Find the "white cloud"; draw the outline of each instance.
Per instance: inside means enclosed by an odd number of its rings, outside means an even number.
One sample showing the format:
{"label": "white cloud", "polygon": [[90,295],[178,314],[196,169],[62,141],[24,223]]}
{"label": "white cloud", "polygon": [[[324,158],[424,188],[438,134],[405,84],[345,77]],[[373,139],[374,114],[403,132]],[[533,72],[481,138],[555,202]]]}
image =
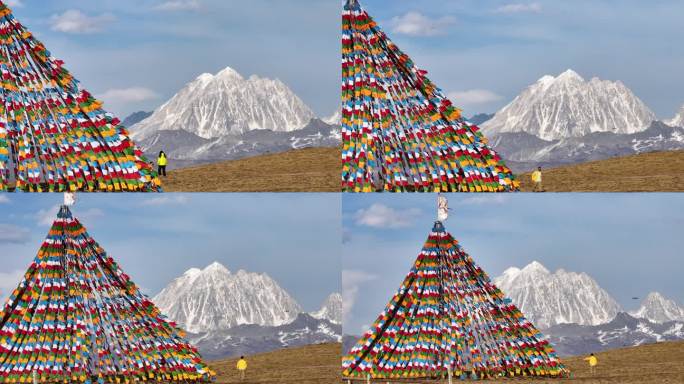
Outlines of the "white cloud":
{"label": "white cloud", "polygon": [[456,105],[468,105],[483,104],[498,101],[502,99],[503,97],[491,91],[482,89],[471,89],[473,90],[458,91],[452,92],[448,94],[449,99]]}
{"label": "white cloud", "polygon": [[108,103],[124,104],[131,103],[137,103],[145,101],[157,99],[161,96],[150,89],[142,87],[129,87],[131,88],[113,89],[108,90],[99,96],[100,99]]}
{"label": "white cloud", "polygon": [[413,208],[405,210],[399,211],[381,204],[373,204],[372,206],[366,209],[361,209],[356,212],[354,217],[357,225],[367,226],[377,228],[402,228],[411,226],[416,218],[422,214],[421,210],[417,208]]}
{"label": "white cloud", "polygon": [[184,195],[169,195],[165,196],[162,196],[144,199],[140,204],[142,206],[156,206],[175,205],[184,204],[188,203],[190,199]]}
{"label": "white cloud", "polygon": [[23,7],[24,5],[22,1],[20,0],[4,0],[5,4],[10,7]]}
{"label": "white cloud", "polygon": [[448,27],[455,23],[455,18],[448,16],[433,19],[420,13],[415,11],[411,11],[401,16],[394,17],[391,21],[392,31],[398,34],[403,34],[413,36],[433,36],[445,34]]}
{"label": "white cloud", "polygon": [[170,0],[161,3],[154,7],[154,9],[162,11],[176,11],[195,10],[199,9],[200,5],[199,0]]}
{"label": "white cloud", "polygon": [[[47,209],[42,209],[33,214],[32,216],[40,226],[51,226],[56,219],[60,208],[59,204]],[[74,215],[84,225],[91,221],[105,216],[104,212],[100,209],[96,208],[91,208],[83,211],[71,209],[74,211]]]}
{"label": "white cloud", "polygon": [[17,226],[10,224],[0,224],[0,243],[4,243],[21,244],[26,243],[30,240],[31,234],[29,229]]}
{"label": "white cloud", "polygon": [[50,19],[51,23],[51,30],[61,32],[75,34],[87,34],[101,32],[106,26],[115,21],[115,17],[110,14],[104,14],[92,16],[87,15],[79,10],[71,9],[73,10],[68,10],[61,14],[52,15]]}
{"label": "white cloud", "polygon": [[462,206],[483,205],[501,205],[509,202],[510,200],[507,196],[500,194],[498,195],[476,196],[468,197],[458,200],[457,204]]}
{"label": "white cloud", "polygon": [[513,3],[502,6],[496,9],[495,12],[500,13],[540,13],[542,10],[542,6],[538,3],[535,2],[531,3]]}
{"label": "white cloud", "polygon": [[377,279],[377,275],[370,274],[364,271],[356,270],[342,270],[343,302],[343,317],[346,321],[351,312],[359,293],[361,284]]}
{"label": "white cloud", "polygon": [[0,195],[0,204],[6,204],[11,203],[11,200],[5,195]]}
{"label": "white cloud", "polygon": [[9,273],[4,272],[0,272],[0,299],[3,304],[11,293],[17,288],[19,284],[22,280],[26,272],[17,270]]}

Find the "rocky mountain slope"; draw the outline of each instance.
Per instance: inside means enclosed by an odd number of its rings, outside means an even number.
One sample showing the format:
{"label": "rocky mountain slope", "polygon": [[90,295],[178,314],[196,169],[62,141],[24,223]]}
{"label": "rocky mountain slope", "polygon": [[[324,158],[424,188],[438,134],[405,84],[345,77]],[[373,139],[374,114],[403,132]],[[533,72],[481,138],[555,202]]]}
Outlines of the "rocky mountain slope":
{"label": "rocky mountain slope", "polygon": [[174,280],[152,299],[164,314],[188,332],[188,339],[199,348],[205,358],[219,358],[270,351],[287,347],[340,341],[342,329],[338,320],[341,316],[341,294],[332,294],[327,298],[320,309],[312,314],[303,313],[301,306],[268,275],[241,271],[234,273],[219,263],[214,263],[203,269],[192,268]]}
{"label": "rocky mountain slope", "polygon": [[590,133],[601,132],[609,132],[623,134],[631,134],[645,130],[656,119],[655,114],[622,83],[603,80],[596,78],[586,81],[574,71],[569,70],[556,77],[544,76],[525,90],[491,119],[481,126],[488,136],[511,132],[525,132],[544,140],[555,140],[572,137],[580,137]]}
{"label": "rocky mountain slope", "polygon": [[213,139],[228,135],[242,134],[254,130],[270,130],[276,132],[288,132],[304,128],[314,116],[313,112],[281,81],[252,76],[246,79],[233,69],[228,67],[214,75],[206,73],[201,75],[187,85],[149,117],[131,128],[132,135],[135,140],[141,140],[159,131],[181,129],[205,139]]}
{"label": "rocky mountain slope", "polygon": [[684,322],[673,321],[660,324],[652,322],[646,319],[637,319],[622,311],[610,323],[592,326],[585,326],[574,324],[557,325],[545,330],[544,333],[555,347],[560,355],[577,355],[593,353],[618,348],[636,346],[658,342],[680,340],[684,339]]}
{"label": "rocky mountain slope", "polygon": [[242,270],[233,273],[219,263],[214,263],[203,269],[190,269],[163,289],[152,301],[158,305],[162,312],[172,319],[188,332],[197,333],[224,329],[246,324],[254,324],[264,326],[278,326],[286,324],[294,320],[302,310],[298,303],[273,280],[266,274],[251,273]]}
{"label": "rocky mountain slope", "polygon": [[672,321],[679,321],[684,322],[684,308],[673,300],[666,298],[661,294],[657,292],[652,292],[643,300],[639,309],[630,313],[631,316],[642,319],[646,319],[655,323],[666,323]]}
{"label": "rocky mountain slope", "polygon": [[660,123],[652,111],[622,83],[602,80],[596,78],[586,81],[574,71],[569,70],[557,77],[545,76],[525,90],[510,103],[491,118],[480,124],[485,134],[489,137],[494,148],[501,154],[512,169],[519,173],[528,171],[538,166],[553,167],[649,152],[679,150],[684,149],[684,108],[676,118]]}
{"label": "rocky mountain slope", "polygon": [[324,319],[336,324],[342,324],[342,315],[343,307],[342,295],[338,293],[333,293],[328,297],[322,305],[320,310],[311,314],[312,317],[319,319]]}
{"label": "rocky mountain slope", "polygon": [[683,127],[684,129],[684,104],[680,109],[676,115],[676,116],[669,120],[665,121],[666,124],[673,127]]}
{"label": "rocky mountain slope", "polygon": [[562,269],[552,273],[541,264],[536,261],[521,269],[511,267],[493,281],[509,297],[534,324],[541,328],[547,328],[556,324],[573,323],[583,325],[596,325],[606,323],[613,319],[621,309],[618,303],[589,276],[585,273],[568,272]]}

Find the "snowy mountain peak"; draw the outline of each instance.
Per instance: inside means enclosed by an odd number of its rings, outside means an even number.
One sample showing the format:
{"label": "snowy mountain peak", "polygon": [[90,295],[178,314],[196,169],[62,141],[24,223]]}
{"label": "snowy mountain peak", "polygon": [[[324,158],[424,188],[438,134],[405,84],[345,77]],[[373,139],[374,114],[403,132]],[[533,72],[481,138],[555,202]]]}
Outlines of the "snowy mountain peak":
{"label": "snowy mountain peak", "polygon": [[525,267],[520,271],[521,273],[536,274],[550,274],[550,271],[540,263],[536,261],[534,261]]}
{"label": "snowy mountain peak", "polygon": [[571,69],[569,69],[557,76],[556,80],[563,81],[569,81],[584,82],[584,78],[578,74],[578,73]]}
{"label": "snowy mountain peak", "polygon": [[164,314],[177,323],[184,329],[192,333],[200,333],[231,328],[238,325],[251,324],[266,326],[278,326],[292,322],[302,310],[299,304],[271,278],[266,274],[251,273],[242,270],[232,275],[226,267],[219,263],[213,263],[200,271],[196,268],[190,269],[163,289],[153,300]]}
{"label": "snowy mountain peak", "polygon": [[491,119],[482,125],[485,134],[492,136],[504,133],[523,132],[533,135],[546,141],[580,137],[596,132],[608,132],[630,134],[645,131],[656,118],[655,114],[622,83],[603,80],[596,78],[586,81],[574,70],[568,70],[557,76],[544,76],[526,89]]}
{"label": "snowy mountain peak", "polygon": [[151,116],[130,128],[132,137],[139,142],[161,131],[185,131],[205,139],[214,139],[232,135],[237,135],[256,130],[268,130],[276,132],[291,132],[305,128],[315,116],[309,107],[281,81],[253,76],[246,79],[233,68],[227,67],[215,75],[203,74],[188,84],[168,101],[156,110]]}
{"label": "snowy mountain peak", "polygon": [[684,105],[683,105],[675,117],[670,120],[665,121],[666,124],[673,127],[684,127]]}
{"label": "snowy mountain peak", "polygon": [[230,274],[230,271],[225,266],[218,262],[213,262],[213,263],[206,267],[202,272],[203,273],[213,273],[226,274]]}
{"label": "snowy mountain peak", "polygon": [[234,69],[229,66],[218,72],[215,78],[230,79],[240,80],[244,80],[244,79],[241,74],[240,74]]}
{"label": "snowy mountain peak", "polygon": [[684,307],[680,306],[673,300],[668,299],[658,292],[652,292],[642,301],[641,306],[638,310],[630,313],[633,316],[637,318],[647,319],[656,323],[665,323],[671,321],[684,321]]}
{"label": "snowy mountain peak", "polygon": [[620,311],[620,305],[588,275],[584,273],[567,272],[561,269],[552,274],[540,262],[534,262],[522,269],[510,268],[501,276],[494,279],[494,283],[515,303],[525,315],[529,319],[540,328],[547,328],[557,324],[563,324],[572,323],[584,325],[596,325],[610,322]]}
{"label": "snowy mountain peak", "polygon": [[342,295],[339,293],[334,293],[327,297],[322,305],[320,310],[311,314],[312,317],[319,319],[325,319],[330,321],[336,324],[342,324]]}

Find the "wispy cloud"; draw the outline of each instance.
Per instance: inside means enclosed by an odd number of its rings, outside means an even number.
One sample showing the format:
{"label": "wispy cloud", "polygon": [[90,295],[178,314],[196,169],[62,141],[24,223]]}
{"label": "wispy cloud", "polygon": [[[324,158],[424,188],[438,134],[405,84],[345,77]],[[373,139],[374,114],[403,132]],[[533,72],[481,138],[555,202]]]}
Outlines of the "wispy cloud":
{"label": "wispy cloud", "polygon": [[72,9],[73,10],[68,10],[61,14],[55,14],[50,17],[51,29],[54,31],[73,34],[89,34],[101,32],[110,24],[116,20],[116,19],[113,15],[108,13],[91,16],[87,15],[80,10]]}
{"label": "wispy cloud", "polygon": [[484,104],[501,100],[503,97],[489,90],[479,89],[470,90],[450,92],[447,96],[457,105],[467,105]]}
{"label": "wispy cloud", "polygon": [[163,196],[148,198],[141,201],[140,204],[142,206],[163,206],[170,205],[187,204],[190,200],[188,196],[184,195],[166,195],[168,196]]}
{"label": "wispy cloud", "polygon": [[131,88],[115,89],[110,89],[99,96],[104,102],[123,104],[130,103],[135,103],[157,99],[161,96],[154,91],[150,89],[142,87],[129,87]]}
{"label": "wispy cloud", "polygon": [[4,195],[0,195],[0,204],[6,204],[11,203],[11,201],[8,197]]}
{"label": "wispy cloud", "polygon": [[477,196],[467,197],[459,200],[455,203],[460,206],[483,205],[500,205],[508,203],[510,200],[507,196],[501,195],[490,195],[486,196]]}
{"label": "wispy cloud", "polygon": [[367,282],[372,281],[378,278],[378,276],[359,270],[342,270],[343,300],[343,318],[346,320],[351,313],[361,287],[360,285]]}
{"label": "wispy cloud", "polygon": [[499,7],[494,11],[497,13],[505,13],[509,14],[516,13],[540,13],[542,10],[542,6],[538,3],[535,2],[531,3],[512,3]]}
{"label": "wispy cloud", "polygon": [[30,230],[26,228],[21,227],[10,224],[0,224],[0,243],[22,244],[26,243],[30,240],[31,236]]}
{"label": "wispy cloud", "polygon": [[200,4],[199,0],[169,0],[161,3],[154,7],[155,10],[164,11],[179,11],[196,10],[200,8]]}
{"label": "wispy cloud", "polygon": [[[41,209],[33,214],[28,216],[27,218],[33,218],[38,226],[48,226],[52,225],[56,218],[60,208],[59,204],[46,209]],[[105,212],[100,209],[96,208],[91,208],[84,211],[78,210],[73,213],[81,222],[88,222],[105,216]]]}
{"label": "wispy cloud", "polygon": [[438,18],[431,18],[415,11],[411,11],[403,15],[392,18],[391,23],[393,33],[415,36],[433,36],[446,34],[448,27],[454,24],[456,20],[450,16],[446,16]]}
{"label": "wispy cloud", "polygon": [[403,210],[396,210],[385,205],[376,203],[366,209],[361,209],[356,212],[354,216],[356,225],[378,228],[389,228],[393,229],[409,227],[413,225],[415,219],[421,215],[422,211],[417,208],[411,208]]}

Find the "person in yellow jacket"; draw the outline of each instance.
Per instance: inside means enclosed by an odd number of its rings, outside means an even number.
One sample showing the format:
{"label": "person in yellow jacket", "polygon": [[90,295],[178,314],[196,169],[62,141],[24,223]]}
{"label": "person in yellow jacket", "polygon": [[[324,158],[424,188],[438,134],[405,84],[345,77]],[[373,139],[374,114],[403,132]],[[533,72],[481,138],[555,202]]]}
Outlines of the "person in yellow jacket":
{"label": "person in yellow jacket", "polygon": [[168,161],[167,157],[164,151],[160,151],[159,156],[157,162],[158,168],[158,172],[159,176],[167,176],[166,173],[166,169],[168,162]]}
{"label": "person in yellow jacket", "polygon": [[593,376],[594,375],[596,371],[596,367],[598,364],[598,360],[596,356],[592,353],[590,356],[585,358],[584,361],[587,361],[589,365],[590,370],[590,374]]}
{"label": "person in yellow jacket", "polygon": [[533,192],[543,192],[542,179],[542,168],[538,166],[538,169],[532,173],[531,178],[534,185],[533,190]]}
{"label": "person in yellow jacket", "polygon": [[242,381],[244,381],[248,364],[244,357],[245,356],[241,356],[236,365],[236,367],[239,373],[241,382]]}

